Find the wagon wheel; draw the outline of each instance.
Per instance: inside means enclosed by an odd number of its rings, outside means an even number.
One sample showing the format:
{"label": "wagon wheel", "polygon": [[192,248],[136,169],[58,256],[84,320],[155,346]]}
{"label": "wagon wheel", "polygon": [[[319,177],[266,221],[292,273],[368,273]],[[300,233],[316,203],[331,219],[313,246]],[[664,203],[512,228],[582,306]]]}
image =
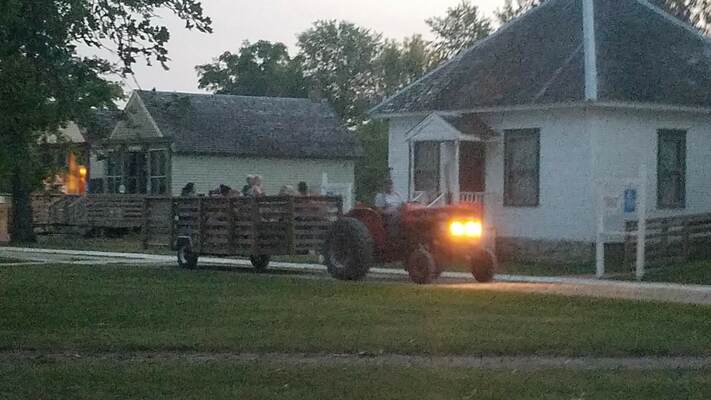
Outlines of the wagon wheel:
{"label": "wagon wheel", "polygon": [[198,260],[199,256],[193,252],[189,244],[183,244],[178,247],[177,252],[177,258],[178,266],[181,268],[193,269],[197,268]]}
{"label": "wagon wheel", "polygon": [[261,272],[265,271],[268,267],[270,262],[270,256],[266,255],[253,255],[251,256],[250,257],[250,261],[253,266],[257,272]]}
{"label": "wagon wheel", "polygon": [[420,247],[411,253],[406,262],[407,270],[411,280],[416,283],[422,285],[431,283],[441,275],[441,270],[438,268],[432,255],[426,248]]}

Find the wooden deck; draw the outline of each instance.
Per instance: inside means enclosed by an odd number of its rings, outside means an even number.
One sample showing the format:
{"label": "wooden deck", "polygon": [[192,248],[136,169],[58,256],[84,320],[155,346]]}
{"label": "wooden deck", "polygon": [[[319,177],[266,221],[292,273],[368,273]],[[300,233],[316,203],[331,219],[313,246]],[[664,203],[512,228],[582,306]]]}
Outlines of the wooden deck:
{"label": "wooden deck", "polygon": [[145,196],[137,195],[91,195],[85,196],[41,193],[32,195],[33,223],[35,230],[39,233],[79,233],[97,228],[104,229],[134,229],[142,227],[144,218],[143,214]]}

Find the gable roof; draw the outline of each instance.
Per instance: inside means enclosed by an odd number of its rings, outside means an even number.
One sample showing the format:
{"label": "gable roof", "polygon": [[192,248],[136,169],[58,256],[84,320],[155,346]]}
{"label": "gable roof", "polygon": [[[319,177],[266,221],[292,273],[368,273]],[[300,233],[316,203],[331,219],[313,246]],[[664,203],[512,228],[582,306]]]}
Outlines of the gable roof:
{"label": "gable roof", "polygon": [[317,103],[307,99],[255,97],[224,95],[198,94],[152,91],[135,91],[163,136],[171,139],[175,151],[181,153],[215,154],[266,157],[319,158],[354,158],[360,155],[361,149],[353,134],[344,128],[331,108],[326,103]]}
{"label": "gable roof", "polygon": [[406,133],[407,141],[413,142],[430,141],[470,141],[481,142],[493,140],[500,135],[493,130],[475,114],[465,114],[461,116],[440,115],[436,113],[431,113],[418,124]]}
{"label": "gable roof", "polygon": [[[417,113],[439,111],[462,111],[509,106],[550,105],[585,101],[586,78],[584,20],[583,0],[549,0],[501,28],[489,37],[479,42],[371,110],[375,114]],[[711,45],[702,35],[643,0],[592,0],[594,8],[594,35],[596,54],[598,101],[637,102],[700,107],[711,107]]]}

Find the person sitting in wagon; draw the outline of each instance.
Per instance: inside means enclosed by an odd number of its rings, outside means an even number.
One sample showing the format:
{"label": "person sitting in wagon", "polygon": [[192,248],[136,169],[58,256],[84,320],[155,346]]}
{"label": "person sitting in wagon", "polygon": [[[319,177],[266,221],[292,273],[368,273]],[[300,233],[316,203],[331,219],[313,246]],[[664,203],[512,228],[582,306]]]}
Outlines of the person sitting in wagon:
{"label": "person sitting in wagon", "polygon": [[303,181],[299,182],[297,187],[298,193],[299,196],[306,197],[310,196],[312,194],[309,192],[309,188],[307,183]]}
{"label": "person sitting in wagon", "polygon": [[248,175],[246,179],[246,185],[243,186],[241,194],[244,196],[249,196],[254,183],[254,176],[252,175]]}

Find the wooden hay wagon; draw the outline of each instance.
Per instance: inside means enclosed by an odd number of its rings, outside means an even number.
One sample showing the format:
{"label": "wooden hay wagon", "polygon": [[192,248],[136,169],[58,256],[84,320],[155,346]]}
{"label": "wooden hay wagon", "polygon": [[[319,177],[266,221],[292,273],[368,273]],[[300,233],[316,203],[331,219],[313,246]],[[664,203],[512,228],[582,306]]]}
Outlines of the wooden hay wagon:
{"label": "wooden hay wagon", "polygon": [[272,256],[289,256],[319,253],[332,225],[342,214],[342,199],[338,197],[286,197],[234,198],[190,197],[172,198],[146,198],[144,217],[144,247],[167,244],[176,251],[179,267],[195,268],[200,255],[223,256],[240,256],[249,257],[254,267],[261,270],[267,267]]}

